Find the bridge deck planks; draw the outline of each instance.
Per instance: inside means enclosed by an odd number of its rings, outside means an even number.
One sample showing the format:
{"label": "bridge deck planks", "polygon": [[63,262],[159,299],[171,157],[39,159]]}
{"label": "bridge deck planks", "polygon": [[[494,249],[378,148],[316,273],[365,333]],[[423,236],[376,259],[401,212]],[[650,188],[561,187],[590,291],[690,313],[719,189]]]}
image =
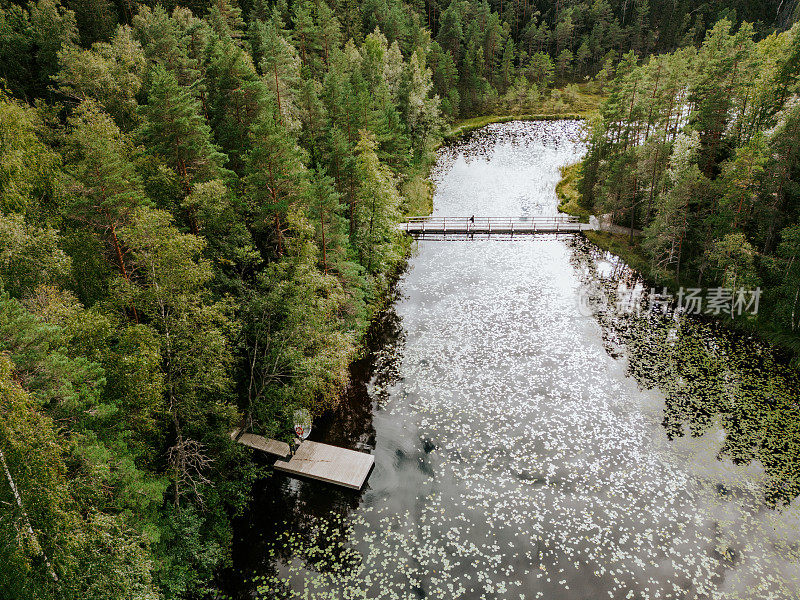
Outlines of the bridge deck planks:
{"label": "bridge deck planks", "polygon": [[274,467],[278,470],[294,475],[302,476],[358,490],[362,487],[374,464],[374,455],[310,441],[303,441],[298,449],[289,461],[276,461]]}
{"label": "bridge deck planks", "polygon": [[493,227],[479,226],[470,228],[455,226],[438,226],[411,224],[402,223],[398,227],[401,231],[411,234],[437,234],[444,235],[448,234],[461,235],[483,235],[500,234],[529,235],[559,233],[575,233],[593,229],[590,225],[579,223],[564,223],[557,225],[545,225],[533,227],[529,226],[499,226]]}
{"label": "bridge deck planks", "polygon": [[437,216],[421,217],[410,217],[407,222],[398,224],[397,228],[402,231],[413,236],[440,235],[492,235],[496,234],[507,235],[522,235],[564,233],[574,233],[594,229],[592,225],[579,222],[577,218],[564,215],[557,215],[548,217],[522,217],[518,218],[508,217],[441,217]]}

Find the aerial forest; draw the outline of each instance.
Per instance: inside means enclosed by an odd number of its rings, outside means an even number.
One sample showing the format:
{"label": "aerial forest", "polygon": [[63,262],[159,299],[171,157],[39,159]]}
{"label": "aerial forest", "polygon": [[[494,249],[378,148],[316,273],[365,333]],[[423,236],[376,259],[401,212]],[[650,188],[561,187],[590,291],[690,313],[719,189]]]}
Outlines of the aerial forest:
{"label": "aerial forest", "polygon": [[248,505],[250,486],[266,469],[229,436],[236,426],[279,439],[289,439],[292,411],[303,407],[318,415],[336,406],[374,316],[381,310],[409,248],[395,225],[424,206],[430,192],[426,178],[439,144],[453,121],[510,109],[535,110],[544,101],[566,110],[585,85],[608,97],[594,123],[581,179],[584,204],[644,231],[644,245],[658,273],[667,277],[766,287],[774,309],[764,317],[782,331],[800,328],[800,106],[796,102],[800,64],[797,3],[677,0],[330,0],[189,0],[177,3],[124,0],[1,0],[0,16],[0,597],[20,600],[213,598],[216,573],[230,562],[231,521]]}

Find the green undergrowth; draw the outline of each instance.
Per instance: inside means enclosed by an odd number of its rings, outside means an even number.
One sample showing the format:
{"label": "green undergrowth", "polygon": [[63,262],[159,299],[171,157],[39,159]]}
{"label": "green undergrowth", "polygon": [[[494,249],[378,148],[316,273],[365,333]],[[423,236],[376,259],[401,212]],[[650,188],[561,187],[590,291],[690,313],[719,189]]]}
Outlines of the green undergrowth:
{"label": "green undergrowth", "polygon": [[596,90],[596,84],[569,84],[563,88],[551,90],[546,96],[537,93],[537,100],[526,99],[520,102],[512,98],[504,98],[499,100],[488,114],[468,118],[454,123],[445,135],[445,139],[450,140],[494,123],[501,123],[518,120],[531,121],[569,120],[582,120],[589,119],[596,114],[604,96]]}
{"label": "green undergrowth", "polygon": [[425,216],[431,214],[433,209],[433,200],[434,186],[429,176],[431,167],[426,167],[415,170],[411,175],[408,180],[403,183],[401,187],[401,192],[405,201],[404,212],[406,216]]}
{"label": "green undergrowth", "polygon": [[581,163],[577,163],[560,168],[561,174],[561,179],[556,188],[556,193],[559,199],[558,210],[563,213],[574,216],[579,217],[582,222],[589,223],[590,211],[580,204],[580,194],[576,186],[580,171]]}
{"label": "green undergrowth", "polygon": [[[630,236],[626,235],[597,231],[586,231],[584,233],[587,239],[598,247],[611,253],[619,257],[632,268],[640,272],[649,279],[653,279],[649,276],[650,269],[649,262],[640,245],[640,239],[636,236],[631,243]],[[666,285],[665,281],[657,283]]]}

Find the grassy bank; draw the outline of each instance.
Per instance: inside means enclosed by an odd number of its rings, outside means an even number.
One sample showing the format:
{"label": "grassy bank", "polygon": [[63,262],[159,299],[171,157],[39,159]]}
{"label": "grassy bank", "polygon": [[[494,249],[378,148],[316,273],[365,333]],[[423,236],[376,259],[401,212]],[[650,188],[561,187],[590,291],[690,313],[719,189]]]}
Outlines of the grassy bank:
{"label": "grassy bank", "polygon": [[[630,266],[651,279],[649,260],[641,247],[641,237],[634,237],[632,242],[629,235],[595,231],[586,231],[585,236],[595,245],[620,257]],[[588,222],[592,213],[580,203],[581,196],[577,186],[580,175],[581,162],[561,168],[562,177],[556,188],[556,192],[559,199],[559,211],[579,218],[584,222]]]}
{"label": "grassy bank", "polygon": [[512,98],[498,101],[490,113],[454,122],[444,139],[451,139],[494,123],[500,123],[518,120],[557,120],[572,119],[579,120],[588,119],[596,113],[605,96],[596,91],[594,84],[581,83],[568,85],[564,88],[551,90],[547,96],[534,100],[529,99],[516,103]]}
{"label": "grassy bank", "polygon": [[598,231],[586,231],[584,233],[588,240],[600,248],[610,252],[619,257],[632,268],[645,275],[648,279],[652,279],[649,275],[649,262],[640,245],[640,238],[636,237],[632,243],[628,235],[624,235]]}
{"label": "grassy bank", "polygon": [[434,187],[433,182],[429,179],[430,170],[435,162],[434,160],[430,165],[421,166],[412,173],[408,180],[403,183],[400,190],[402,195],[405,200],[405,216],[425,216],[431,214],[433,207],[433,197]]}
{"label": "grassy bank", "polygon": [[577,183],[580,173],[581,163],[571,165],[560,168],[562,179],[556,186],[556,193],[559,200],[558,210],[563,213],[574,216],[579,217],[582,222],[589,223],[590,211],[580,204],[580,194],[577,189]]}

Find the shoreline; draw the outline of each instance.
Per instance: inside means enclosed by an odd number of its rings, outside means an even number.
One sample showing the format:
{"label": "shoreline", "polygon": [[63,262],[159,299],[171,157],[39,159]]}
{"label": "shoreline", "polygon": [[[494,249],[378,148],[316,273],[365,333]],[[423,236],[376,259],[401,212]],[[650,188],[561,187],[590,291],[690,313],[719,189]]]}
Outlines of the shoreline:
{"label": "shoreline", "polygon": [[451,141],[461,136],[472,132],[492,124],[516,121],[548,121],[571,120],[588,120],[595,109],[583,112],[557,113],[539,113],[511,114],[479,116],[459,121],[453,124],[443,137],[443,141]]}

